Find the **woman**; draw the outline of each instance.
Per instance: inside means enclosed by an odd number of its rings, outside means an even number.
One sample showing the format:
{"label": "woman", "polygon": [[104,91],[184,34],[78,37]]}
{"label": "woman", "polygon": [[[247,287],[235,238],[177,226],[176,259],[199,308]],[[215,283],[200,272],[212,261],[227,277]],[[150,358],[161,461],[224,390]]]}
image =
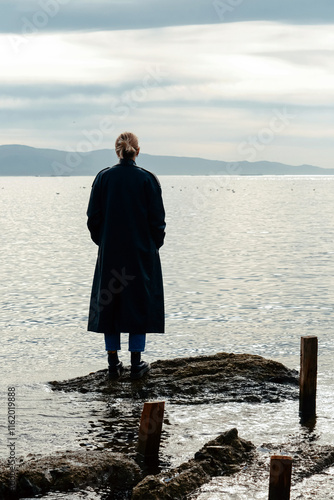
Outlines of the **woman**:
{"label": "woman", "polygon": [[131,379],[140,379],[149,369],[149,364],[141,360],[141,353],[145,348],[146,332],[164,332],[164,304],[162,275],[159,254],[159,248],[163,245],[165,233],[165,214],[159,181],[153,174],[136,165],[135,160],[139,153],[138,139],[133,133],[124,132],[115,141],[115,149],[120,162],[98,173],[93,183],[87,213],[88,219],[87,223],[92,239],[99,247],[92,289],[88,325],[88,331],[105,333],[105,342],[108,353],[109,379],[119,378],[124,368],[118,357],[121,332],[129,332],[129,351],[131,351]]}

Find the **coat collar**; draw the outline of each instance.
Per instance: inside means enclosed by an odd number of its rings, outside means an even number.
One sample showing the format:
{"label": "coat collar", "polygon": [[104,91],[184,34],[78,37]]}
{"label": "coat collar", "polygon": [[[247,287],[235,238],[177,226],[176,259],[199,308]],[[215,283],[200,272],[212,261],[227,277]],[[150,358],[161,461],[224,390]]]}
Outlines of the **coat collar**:
{"label": "coat collar", "polygon": [[119,161],[119,165],[132,166],[136,166],[136,162],[134,160],[130,159],[120,159]]}

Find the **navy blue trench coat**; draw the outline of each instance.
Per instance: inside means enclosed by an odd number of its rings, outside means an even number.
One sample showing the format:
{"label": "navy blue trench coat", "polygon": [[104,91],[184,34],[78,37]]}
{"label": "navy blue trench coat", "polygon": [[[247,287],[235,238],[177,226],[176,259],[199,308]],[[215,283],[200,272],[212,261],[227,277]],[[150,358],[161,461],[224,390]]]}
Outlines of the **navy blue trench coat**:
{"label": "navy blue trench coat", "polygon": [[88,331],[107,333],[129,332],[133,333],[164,332],[164,303],[162,274],[159,253],[159,248],[163,245],[165,233],[165,216],[160,183],[153,174],[137,166],[134,160],[122,160],[116,165],[105,169],[98,173],[93,183],[87,213],[88,219],[87,223],[92,239],[99,247],[92,288],[88,324]]}

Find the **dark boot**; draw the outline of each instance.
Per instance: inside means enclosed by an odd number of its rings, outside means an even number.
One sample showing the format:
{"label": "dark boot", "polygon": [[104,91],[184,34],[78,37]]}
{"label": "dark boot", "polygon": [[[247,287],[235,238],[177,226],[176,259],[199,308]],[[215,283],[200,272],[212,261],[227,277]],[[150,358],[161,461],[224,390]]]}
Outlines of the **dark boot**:
{"label": "dark boot", "polygon": [[115,380],[119,378],[124,370],[123,364],[119,360],[117,351],[108,351],[108,357],[109,371],[108,376],[109,374],[109,380]]}
{"label": "dark boot", "polygon": [[131,371],[130,375],[131,379],[136,380],[142,378],[142,376],[150,370],[150,366],[147,362],[141,361],[141,352],[131,352]]}

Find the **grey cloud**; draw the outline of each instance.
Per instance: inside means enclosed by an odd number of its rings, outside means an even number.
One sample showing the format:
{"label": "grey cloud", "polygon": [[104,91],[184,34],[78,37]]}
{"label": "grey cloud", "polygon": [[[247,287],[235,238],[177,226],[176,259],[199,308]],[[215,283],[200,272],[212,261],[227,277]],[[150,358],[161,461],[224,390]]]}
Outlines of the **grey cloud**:
{"label": "grey cloud", "polygon": [[82,105],[74,104],[71,106],[67,103],[57,101],[45,103],[40,105],[34,101],[30,101],[23,107],[19,109],[13,109],[3,106],[0,111],[0,119],[1,123],[0,127],[7,129],[9,125],[14,127],[19,126],[25,126],[30,123],[31,124],[58,123],[57,127],[62,126],[64,120],[69,120],[68,123],[73,120],[90,116],[96,111],[93,107],[86,107],[83,109]]}
{"label": "grey cloud", "polygon": [[39,82],[38,85],[34,84],[20,84],[0,85],[0,96],[6,97],[35,99],[48,98],[56,99],[64,97],[69,98],[75,96],[82,96],[87,98],[97,96],[114,94],[118,94],[130,87],[130,84],[109,85],[93,84],[78,85],[64,84],[44,84]]}
{"label": "grey cloud", "polygon": [[321,0],[316,2],[312,0],[253,0],[171,0],[167,2],[154,0],[96,0],[92,1],[78,0],[6,0],[1,2],[0,31],[22,34],[37,31],[114,30],[153,28],[155,27],[219,23],[226,22],[264,20],[299,24],[334,23],[334,12],[332,0]]}
{"label": "grey cloud", "polygon": [[[5,112],[21,113],[28,109],[32,110],[40,109],[42,113],[45,106],[49,108],[62,113],[60,105],[62,105],[65,113],[71,110],[81,111],[84,103],[84,110],[83,114],[88,115],[94,111],[101,112],[118,100],[120,105],[123,101],[127,105],[131,100],[125,98],[134,89],[140,87],[141,80],[134,80],[114,85],[92,84],[83,85],[65,84],[48,84],[44,83],[32,84],[4,84],[0,85],[0,96],[3,100],[1,108]],[[214,107],[235,108],[269,108],[282,105],[282,101],[260,100],[254,99],[236,99],[211,97],[197,89],[197,85],[202,83],[200,78],[196,80],[192,79],[189,83],[194,89],[194,93],[186,99],[182,96],[177,98],[177,92],[167,88],[175,83],[165,79],[163,84],[166,88],[168,93],[163,99],[150,99],[149,89],[146,97],[137,99],[134,92],[133,101],[141,107],[156,107],[160,106],[168,108],[174,106],[181,108],[210,106]],[[305,104],[298,104],[293,99],[293,105],[305,108],[316,106],[321,110],[322,106],[326,109],[334,107],[330,103],[312,102]],[[16,112],[10,104],[14,100],[23,100]],[[280,57],[287,59],[287,53],[271,53],[270,57]],[[290,60],[294,61],[298,54],[292,53]],[[6,98],[10,99],[7,108],[5,102]]]}
{"label": "grey cloud", "polygon": [[[68,85],[42,85],[36,86],[14,85],[14,86],[0,86],[0,95],[3,99],[0,114],[0,128],[14,127],[18,124],[25,126],[30,123],[51,123],[61,130],[66,122],[70,127],[74,123],[89,123],[89,121],[97,121],[103,118],[123,115],[124,107],[129,106],[121,100],[124,93],[124,87],[110,87],[99,85],[72,86]],[[169,111],[174,108],[176,114],[182,114],[182,110],[210,108],[216,110],[233,109],[248,110],[252,112],[256,112],[282,108],[282,102],[271,100],[262,101],[258,100],[215,98],[208,98],[199,94],[188,99],[180,98],[171,93],[168,99],[150,101],[149,97],[142,101],[133,100],[131,107],[131,115],[135,116],[139,112],[147,110],[165,109]],[[318,113],[327,112],[334,108],[326,103],[310,102],[306,105],[285,101],[284,106],[293,106],[293,112],[310,111],[316,108]],[[21,100],[19,108],[15,106],[15,100]],[[6,106],[6,96],[9,100]]]}
{"label": "grey cloud", "polygon": [[[23,99],[34,100],[34,102],[45,99],[50,99],[54,100],[63,99],[71,100],[71,98],[80,98],[85,99],[85,105],[89,104],[90,99],[100,97],[121,99],[124,94],[142,86],[142,79],[125,81],[118,84],[112,84],[108,85],[102,84],[50,84],[37,82],[39,84],[4,84],[0,85],[0,97],[15,99]],[[166,87],[178,83],[166,78],[161,78],[161,82],[159,83],[159,87]],[[147,86],[147,91],[149,92],[151,86]],[[153,84],[152,88],[158,87]],[[191,81],[192,85],[195,82]]]}

